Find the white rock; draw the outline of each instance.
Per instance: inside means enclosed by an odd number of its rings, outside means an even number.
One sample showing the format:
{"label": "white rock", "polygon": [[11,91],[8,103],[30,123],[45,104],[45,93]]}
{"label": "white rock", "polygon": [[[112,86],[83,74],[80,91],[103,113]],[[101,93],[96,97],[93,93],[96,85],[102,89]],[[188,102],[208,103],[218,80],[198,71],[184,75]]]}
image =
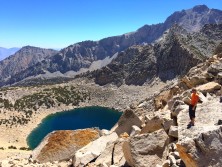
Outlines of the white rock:
{"label": "white rock", "polygon": [[201,100],[203,104],[204,103],[208,101],[207,97],[206,97],[200,92],[198,92],[198,93],[200,100],[200,102]]}
{"label": "white rock", "polygon": [[179,159],[180,159],[180,157],[179,152],[175,151],[175,152],[170,153],[170,155],[174,156],[176,160]]}
{"label": "white rock", "polygon": [[138,107],[140,108],[146,106],[147,102],[145,100],[144,102],[139,104]]}
{"label": "white rock", "polygon": [[174,164],[170,167],[179,167],[175,164]]}
{"label": "white rock", "polygon": [[92,142],[87,145],[76,152],[73,158],[73,165],[76,166],[80,166],[78,167],[84,166],[92,160],[100,155],[103,150],[105,149],[108,142],[113,142],[117,140],[118,136],[115,132],[114,132],[109,135],[105,136],[103,136]]}
{"label": "white rock", "polygon": [[109,167],[104,161],[101,166],[102,167]]}
{"label": "white rock", "polygon": [[138,126],[134,125],[132,127],[132,132],[131,130],[130,136],[134,136],[140,133],[141,131],[141,130]]}
{"label": "white rock", "polygon": [[119,166],[124,166],[125,162],[126,162],[122,148],[123,148],[123,146],[124,140],[120,140],[116,143],[115,144],[113,155],[113,164]]}
{"label": "white rock", "polygon": [[112,159],[112,156],[114,147],[114,143],[110,143],[111,142],[107,143],[107,144],[106,148],[102,151],[100,156],[96,159],[95,164],[98,166],[104,163],[109,166],[110,166],[112,162],[111,163]]}
{"label": "white rock", "polygon": [[169,154],[169,159],[171,164],[176,164],[176,160],[174,156],[170,155]]}
{"label": "white rock", "polygon": [[102,136],[111,134],[110,133],[110,131],[105,129],[103,129],[100,131],[101,135]]}
{"label": "white rock", "polygon": [[171,126],[168,134],[170,134],[168,135],[173,137],[178,138],[178,127],[176,126]]}

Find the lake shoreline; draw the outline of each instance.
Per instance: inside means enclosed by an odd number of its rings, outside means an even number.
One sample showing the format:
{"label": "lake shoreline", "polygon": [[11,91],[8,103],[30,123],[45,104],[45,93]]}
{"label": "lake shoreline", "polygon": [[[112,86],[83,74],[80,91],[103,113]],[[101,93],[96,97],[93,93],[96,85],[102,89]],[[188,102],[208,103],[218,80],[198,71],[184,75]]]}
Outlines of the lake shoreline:
{"label": "lake shoreline", "polygon": [[27,138],[27,145],[28,143],[30,149],[34,149],[38,146],[45,136],[54,131],[63,130],[74,130],[92,128],[97,127],[95,128],[110,130],[117,122],[122,114],[123,113],[116,110],[110,108],[98,106],[92,106],[88,107],[84,107],[78,108],[72,110],[60,112],[54,113],[56,114],[51,114],[47,116],[43,119],[41,124],[30,133]]}
{"label": "lake shoreline", "polygon": [[[56,85],[53,87],[64,86],[74,86],[77,88],[87,90],[90,94],[91,97],[89,101],[80,102],[78,106],[68,105],[63,104],[54,106],[50,108],[42,107],[37,110],[32,116],[31,120],[27,124],[23,125],[17,124],[11,127],[4,125],[0,125],[0,149],[2,146],[5,150],[0,150],[5,153],[0,154],[0,159],[4,159],[5,157],[14,155],[12,151],[19,153],[21,147],[28,147],[26,140],[31,131],[37,127],[46,116],[56,113],[83,107],[96,106],[108,107],[108,108],[117,110],[123,112],[129,105],[134,103],[138,103],[156,92],[156,91],[167,84],[163,83],[149,87],[151,86],[133,86],[123,85],[120,87],[112,86],[102,87],[97,85],[93,83],[88,83],[84,82],[75,82],[63,84]],[[20,87],[7,90],[7,92],[2,92],[5,94],[5,98],[9,99],[12,103],[16,101],[16,99],[41,91],[52,86],[43,86],[41,87],[30,88],[24,87]],[[2,108],[0,110],[0,119],[9,119],[10,116],[15,115],[21,114],[21,112],[9,110]],[[8,149],[9,146],[14,146],[18,149],[14,150]],[[22,153],[26,152],[21,150],[21,154]]]}
{"label": "lake shoreline", "polygon": [[[12,128],[0,126],[0,136],[5,136],[0,138],[0,148],[4,148],[4,150],[0,150],[3,154],[0,154],[0,160],[7,158],[5,157],[10,157],[17,154],[17,153],[21,152],[21,154],[29,154],[33,151],[31,150],[20,150],[20,148],[29,148],[27,141],[27,138],[32,131],[39,126],[43,119],[52,114],[54,114],[62,112],[71,111],[78,108],[90,107],[92,107],[87,105],[85,106],[80,106],[76,107],[70,106],[61,106],[58,108],[42,109],[38,110],[39,114],[34,115],[29,123],[23,126],[18,125],[17,127],[12,127]],[[12,146],[16,148],[17,149],[9,149],[10,146]],[[114,108],[110,107],[104,107],[107,108],[112,109]],[[18,135],[11,135],[13,134],[20,134]],[[115,109],[114,109],[114,110],[119,111]]]}

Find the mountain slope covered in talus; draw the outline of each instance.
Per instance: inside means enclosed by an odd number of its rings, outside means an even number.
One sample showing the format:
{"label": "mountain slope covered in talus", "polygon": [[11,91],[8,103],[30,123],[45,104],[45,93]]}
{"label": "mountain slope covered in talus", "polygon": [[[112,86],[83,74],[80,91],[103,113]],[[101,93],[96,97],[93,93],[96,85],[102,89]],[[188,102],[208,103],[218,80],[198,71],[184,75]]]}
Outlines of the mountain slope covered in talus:
{"label": "mountain slope covered in talus", "polygon": [[59,51],[57,51],[50,49],[46,49],[35,47],[30,46],[26,46],[22,48],[13,55],[1,61],[0,62],[0,81],[4,81],[7,78],[9,78],[33,65],[56,54]]}
{"label": "mountain slope covered in talus", "polygon": [[[209,23],[215,23],[217,24],[222,23],[222,11],[214,9],[209,9],[206,5],[195,6],[195,7],[191,9],[179,11],[174,13],[166,19],[165,23],[161,23],[152,25],[146,25],[140,28],[136,31],[131,33],[124,34],[119,36],[110,37],[97,41],[86,41],[80,42],[63,49],[57,54],[49,58],[44,60],[29,68],[13,76],[11,80],[1,84],[14,83],[24,79],[28,77],[49,72],[50,73],[58,72],[65,73],[71,71],[77,72],[83,68],[88,68],[96,61],[103,60],[108,57],[111,58],[115,54],[125,50],[130,47],[134,45],[138,45],[150,43],[154,42],[162,36],[164,32],[176,23],[182,27],[189,32],[199,31],[202,26]],[[98,68],[102,68],[99,65]]]}
{"label": "mountain slope covered in talus", "polygon": [[141,85],[147,82],[152,81],[155,77],[159,77],[163,81],[172,79],[178,76],[186,73],[190,68],[203,61],[208,57],[212,55],[216,47],[222,40],[222,24],[218,25],[206,25],[202,28],[200,32],[189,33],[184,29],[177,25],[174,26],[165,33],[161,39],[154,45],[134,46],[118,54],[117,58],[113,60],[110,64],[103,68],[87,74],[83,75],[94,79],[96,83],[100,85],[104,85],[110,83],[120,85],[124,83],[128,85]]}

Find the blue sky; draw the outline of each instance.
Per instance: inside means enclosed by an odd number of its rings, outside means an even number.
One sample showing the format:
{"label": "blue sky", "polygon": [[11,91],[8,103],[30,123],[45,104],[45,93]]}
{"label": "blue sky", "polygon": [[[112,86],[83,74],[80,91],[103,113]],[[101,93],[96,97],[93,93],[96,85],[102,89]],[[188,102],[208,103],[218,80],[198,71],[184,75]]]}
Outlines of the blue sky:
{"label": "blue sky", "polygon": [[196,5],[204,4],[211,8],[219,9],[222,10],[222,0],[0,0],[0,47],[4,47],[8,48],[13,47],[20,47],[28,45],[46,48],[63,48],[75,43],[87,40],[98,40],[106,37],[124,34],[125,33],[134,31],[146,24],[154,24],[162,22],[173,12],[191,8]]}

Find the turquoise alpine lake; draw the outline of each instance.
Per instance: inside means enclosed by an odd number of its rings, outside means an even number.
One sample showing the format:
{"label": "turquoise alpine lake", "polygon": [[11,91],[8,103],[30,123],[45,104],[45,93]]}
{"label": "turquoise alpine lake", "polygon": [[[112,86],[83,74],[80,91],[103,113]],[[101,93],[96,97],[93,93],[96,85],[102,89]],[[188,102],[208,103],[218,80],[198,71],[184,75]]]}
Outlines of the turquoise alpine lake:
{"label": "turquoise alpine lake", "polygon": [[78,108],[73,110],[60,112],[54,114],[50,114],[50,115],[43,119],[39,126],[32,131],[27,138],[27,142],[31,150],[37,147],[40,143],[43,138],[49,133],[56,130],[71,130],[82,129],[86,128],[97,127],[100,129],[107,129],[109,130],[115,125],[122,114],[123,113],[113,109],[103,107],[93,106],[94,107],[90,107]]}

